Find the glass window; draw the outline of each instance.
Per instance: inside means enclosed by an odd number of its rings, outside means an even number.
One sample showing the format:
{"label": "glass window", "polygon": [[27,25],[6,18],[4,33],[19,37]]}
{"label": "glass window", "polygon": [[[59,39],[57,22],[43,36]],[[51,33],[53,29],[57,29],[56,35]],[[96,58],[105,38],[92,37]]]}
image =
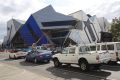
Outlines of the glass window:
{"label": "glass window", "polygon": [[107,49],[106,45],[102,45],[101,48],[101,50],[107,50]]}
{"label": "glass window", "polygon": [[100,45],[98,45],[97,48],[98,52],[100,49]]}
{"label": "glass window", "polygon": [[90,48],[86,46],[81,46],[79,50],[81,52],[85,52],[90,51]]}
{"label": "glass window", "polygon": [[67,54],[68,53],[68,49],[63,49],[62,52],[62,54]]}
{"label": "glass window", "polygon": [[41,49],[43,50],[47,50],[47,48],[42,46]]}
{"label": "glass window", "polygon": [[116,44],[117,50],[120,50],[120,43],[118,43]]}
{"label": "glass window", "polygon": [[74,54],[75,52],[75,48],[70,48],[69,53],[70,54]]}
{"label": "glass window", "polygon": [[111,45],[107,45],[108,50],[114,50],[114,45],[112,43]]}
{"label": "glass window", "polygon": [[96,46],[90,46],[91,51],[96,51]]}

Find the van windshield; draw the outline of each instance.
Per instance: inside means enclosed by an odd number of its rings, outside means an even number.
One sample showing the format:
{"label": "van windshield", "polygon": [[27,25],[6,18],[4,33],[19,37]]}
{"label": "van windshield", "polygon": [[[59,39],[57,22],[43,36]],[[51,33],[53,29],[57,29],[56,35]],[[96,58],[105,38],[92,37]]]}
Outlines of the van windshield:
{"label": "van windshield", "polygon": [[120,50],[120,43],[118,43],[116,44],[117,50]]}

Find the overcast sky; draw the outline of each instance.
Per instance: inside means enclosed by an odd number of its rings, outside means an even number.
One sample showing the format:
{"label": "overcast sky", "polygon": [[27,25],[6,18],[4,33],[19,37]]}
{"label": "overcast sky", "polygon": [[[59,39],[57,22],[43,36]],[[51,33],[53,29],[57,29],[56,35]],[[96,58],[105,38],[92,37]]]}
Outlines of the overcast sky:
{"label": "overcast sky", "polygon": [[104,17],[108,19],[110,21],[115,17],[119,17],[120,15],[120,0],[0,0],[0,41],[2,41],[4,37],[5,36],[7,31],[6,30],[7,24],[6,24],[8,20],[10,20],[12,18],[18,19],[26,21],[30,15],[31,14],[51,4],[56,11],[64,14],[69,14],[79,10],[83,10],[85,13],[93,15],[97,15],[97,17]]}

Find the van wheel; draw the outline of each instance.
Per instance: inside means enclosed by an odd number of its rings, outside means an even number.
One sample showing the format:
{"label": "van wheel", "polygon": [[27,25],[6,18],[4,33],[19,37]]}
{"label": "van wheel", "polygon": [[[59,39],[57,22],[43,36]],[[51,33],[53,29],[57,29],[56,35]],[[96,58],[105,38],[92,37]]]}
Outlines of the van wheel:
{"label": "van wheel", "polygon": [[62,65],[59,61],[58,59],[54,59],[53,61],[54,63],[54,67],[60,67]]}
{"label": "van wheel", "polygon": [[88,62],[84,61],[80,61],[82,62],[79,62],[79,64],[81,71],[88,71],[89,70],[89,66]]}

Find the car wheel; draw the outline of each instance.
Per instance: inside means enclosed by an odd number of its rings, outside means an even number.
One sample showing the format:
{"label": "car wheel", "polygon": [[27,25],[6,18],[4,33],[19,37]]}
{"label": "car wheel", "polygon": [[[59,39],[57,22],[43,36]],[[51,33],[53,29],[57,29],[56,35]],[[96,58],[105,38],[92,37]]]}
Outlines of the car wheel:
{"label": "car wheel", "polygon": [[10,55],[9,54],[9,59],[12,59]]}
{"label": "car wheel", "polygon": [[17,58],[14,54],[14,59],[16,59]]}
{"label": "car wheel", "polygon": [[37,59],[35,57],[34,62],[34,63],[38,63]]}
{"label": "car wheel", "polygon": [[88,71],[89,69],[89,67],[88,62],[84,61],[80,61],[82,62],[79,62],[79,64],[81,71]]}
{"label": "car wheel", "polygon": [[27,62],[28,61],[26,57],[25,58],[25,62]]}
{"label": "car wheel", "polygon": [[54,60],[54,67],[60,67],[62,65],[59,61],[58,59],[54,59],[53,62]]}

